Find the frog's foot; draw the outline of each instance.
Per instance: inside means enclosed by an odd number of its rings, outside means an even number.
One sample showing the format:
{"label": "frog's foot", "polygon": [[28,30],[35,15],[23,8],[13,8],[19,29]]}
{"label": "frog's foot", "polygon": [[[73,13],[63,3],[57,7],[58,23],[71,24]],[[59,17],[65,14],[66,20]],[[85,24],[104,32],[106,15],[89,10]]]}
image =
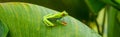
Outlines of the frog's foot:
{"label": "frog's foot", "polygon": [[65,26],[68,24],[64,21],[62,21],[61,24]]}
{"label": "frog's foot", "polygon": [[66,21],[61,20],[57,20],[57,22],[65,26],[68,24],[65,22]]}

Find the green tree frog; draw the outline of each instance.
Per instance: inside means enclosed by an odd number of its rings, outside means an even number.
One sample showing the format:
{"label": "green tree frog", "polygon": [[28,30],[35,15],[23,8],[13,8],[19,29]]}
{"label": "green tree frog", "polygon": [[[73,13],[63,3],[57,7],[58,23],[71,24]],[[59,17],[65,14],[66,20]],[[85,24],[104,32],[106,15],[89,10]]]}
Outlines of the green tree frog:
{"label": "green tree frog", "polygon": [[[53,14],[49,14],[44,16],[43,18],[43,22],[48,26],[54,26],[56,25],[49,20],[47,19],[55,19],[52,21],[60,22],[60,19],[68,15],[69,14],[65,11],[62,11],[64,12]],[[67,24],[64,22],[64,21],[60,23],[62,24]]]}

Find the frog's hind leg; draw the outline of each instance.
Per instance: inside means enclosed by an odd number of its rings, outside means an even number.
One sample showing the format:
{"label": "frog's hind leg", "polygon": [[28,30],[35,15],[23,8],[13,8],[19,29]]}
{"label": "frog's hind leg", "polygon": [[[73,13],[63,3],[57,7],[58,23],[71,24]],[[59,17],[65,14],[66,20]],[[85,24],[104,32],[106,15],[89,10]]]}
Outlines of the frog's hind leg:
{"label": "frog's hind leg", "polygon": [[0,37],[7,37],[8,31],[9,31],[7,25],[4,25],[0,20]]}
{"label": "frog's hind leg", "polygon": [[47,19],[45,18],[44,17],[43,21],[46,25],[47,23],[47,26],[54,26],[54,24]]}

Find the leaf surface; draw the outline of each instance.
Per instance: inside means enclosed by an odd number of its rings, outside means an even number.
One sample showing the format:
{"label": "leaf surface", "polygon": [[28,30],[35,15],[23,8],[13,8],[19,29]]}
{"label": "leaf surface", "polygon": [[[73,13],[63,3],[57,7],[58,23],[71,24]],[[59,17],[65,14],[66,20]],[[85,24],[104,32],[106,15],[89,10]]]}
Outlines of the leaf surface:
{"label": "leaf surface", "polygon": [[6,27],[6,24],[9,30],[8,36],[11,37],[101,37],[101,36],[92,30],[84,24],[74,18],[70,16],[67,16],[61,19],[65,19],[63,20],[67,23],[66,26],[61,25],[61,24],[56,23],[55,22],[56,26],[52,27],[45,26],[47,25],[43,23],[43,16],[50,14],[54,14],[59,12],[54,10],[53,10],[40,6],[32,4],[25,3],[15,2],[12,2],[8,3],[0,3],[0,19],[4,26],[5,25]]}

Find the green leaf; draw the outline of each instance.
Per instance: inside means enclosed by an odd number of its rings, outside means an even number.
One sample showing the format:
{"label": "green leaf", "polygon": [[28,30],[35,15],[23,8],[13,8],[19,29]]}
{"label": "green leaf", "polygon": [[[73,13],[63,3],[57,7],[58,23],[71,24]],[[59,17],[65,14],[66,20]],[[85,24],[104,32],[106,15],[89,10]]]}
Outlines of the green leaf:
{"label": "green leaf", "polygon": [[[54,14],[59,12],[54,10],[53,10],[40,6],[32,4],[24,3],[16,2],[13,2],[9,3],[0,3],[0,19],[4,26],[5,25],[6,27],[6,24],[9,30],[9,33],[5,33],[8,34],[9,37],[101,37],[101,36],[92,30],[84,24],[74,18],[70,16],[67,16],[63,18],[66,23],[67,23],[66,26],[61,25],[61,24],[56,23],[55,22],[56,26],[52,27],[45,26],[47,25],[43,23],[43,16],[50,14]],[[6,29],[5,27],[4,29]]]}
{"label": "green leaf", "polygon": [[[34,1],[34,0],[2,0],[1,2],[13,2],[14,1],[14,2],[20,2],[23,1],[23,2],[29,2],[29,3],[33,3],[33,4],[41,5],[41,6],[47,7],[51,9],[53,9],[58,11],[63,11],[64,10],[67,11],[69,13],[69,15],[73,16],[75,18],[79,19],[79,20],[83,21],[83,20],[87,22],[90,20],[90,18],[93,18],[93,17],[89,17],[89,15],[90,13],[89,13],[90,12],[88,6],[86,4],[84,0],[38,0],[38,1]],[[88,19],[89,18],[89,19]]]}
{"label": "green leaf", "polygon": [[3,24],[0,20],[0,37],[6,37],[9,30],[8,30],[7,26],[3,25]]}
{"label": "green leaf", "polygon": [[90,10],[96,14],[98,14],[98,13],[105,5],[106,4],[98,0],[85,0],[85,1],[90,9]]}
{"label": "green leaf", "polygon": [[120,0],[113,0],[117,3],[120,4]]}
{"label": "green leaf", "polygon": [[116,9],[115,8],[110,6],[111,7],[108,7],[107,11],[109,20],[108,18],[108,37],[119,37],[120,35],[119,36],[120,30],[119,27],[120,29],[120,24],[118,23],[119,19],[118,21],[117,16],[119,16],[119,13],[120,11]]}
{"label": "green leaf", "polygon": [[114,7],[115,8],[120,10],[120,5],[118,0],[100,0],[102,1],[108,5],[110,5]]}
{"label": "green leaf", "polygon": [[105,3],[116,6],[117,5],[114,1],[110,0],[99,0],[102,1]]}
{"label": "green leaf", "polygon": [[117,14],[117,19],[120,24],[120,10]]}

